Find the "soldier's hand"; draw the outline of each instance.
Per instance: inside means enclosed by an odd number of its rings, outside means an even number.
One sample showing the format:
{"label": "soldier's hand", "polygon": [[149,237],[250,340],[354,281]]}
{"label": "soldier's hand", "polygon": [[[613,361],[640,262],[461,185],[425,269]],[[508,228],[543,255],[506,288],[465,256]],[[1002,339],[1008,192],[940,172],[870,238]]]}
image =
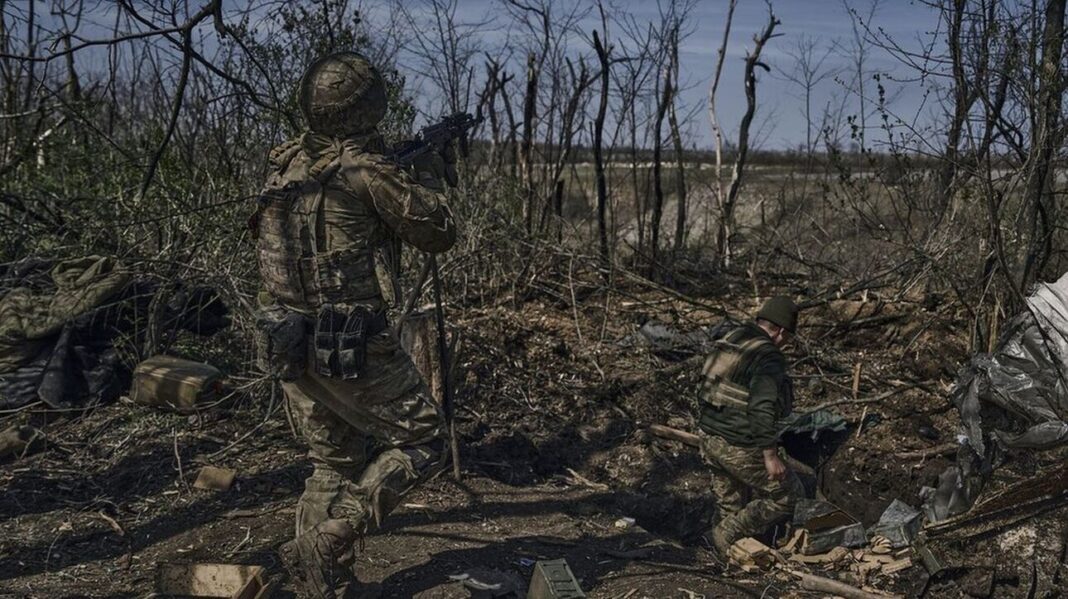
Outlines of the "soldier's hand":
{"label": "soldier's hand", "polygon": [[413,162],[412,167],[416,180],[421,184],[432,189],[441,191],[443,188],[442,181],[446,179],[447,169],[445,161],[442,155],[438,152],[430,151],[416,158]]}
{"label": "soldier's hand", "polygon": [[765,449],[763,452],[765,468],[767,472],[769,480],[776,481],[781,481],[785,479],[786,473],[786,467],[779,455],[776,449]]}

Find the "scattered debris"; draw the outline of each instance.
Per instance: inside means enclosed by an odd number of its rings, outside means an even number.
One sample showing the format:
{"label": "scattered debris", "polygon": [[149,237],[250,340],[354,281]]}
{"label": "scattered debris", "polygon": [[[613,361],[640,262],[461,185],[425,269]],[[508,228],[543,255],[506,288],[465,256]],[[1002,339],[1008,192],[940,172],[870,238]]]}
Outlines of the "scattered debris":
{"label": "scattered debris", "polygon": [[666,359],[677,361],[690,356],[708,353],[717,339],[738,324],[732,321],[725,321],[713,326],[708,326],[687,332],[680,331],[668,325],[654,321],[648,321],[635,333],[619,341],[621,347],[646,347],[653,353]]}
{"label": "scattered debris", "polygon": [[0,290],[0,408],[11,410],[38,402],[59,410],[116,400],[129,383],[130,371],[116,347],[120,340],[139,344],[146,331],[145,314],[153,313],[154,327],[161,339],[173,337],[180,329],[209,336],[229,325],[228,310],[213,288],[187,286],[179,282],[162,286],[148,277],[135,277],[123,263],[113,257],[87,256],[63,261],[28,259],[6,271],[16,275],[4,281],[4,289]]}
{"label": "scattered debris", "polygon": [[521,597],[524,590],[524,585],[522,579],[514,573],[488,568],[474,568],[461,574],[448,576],[450,580],[461,582],[474,599],[491,599],[511,597],[516,598]]}
{"label": "scattered debris", "polygon": [[610,487],[605,484],[592,481],[583,476],[571,468],[564,468],[569,473],[573,484],[585,486],[598,491],[607,491]]}
{"label": "scattered debris", "polygon": [[922,513],[901,501],[895,498],[884,512],[876,525],[872,527],[869,533],[873,540],[877,537],[885,539],[889,542],[889,548],[898,549],[910,545],[922,526]]}
{"label": "scattered debris", "polygon": [[162,563],[157,570],[156,591],[165,595],[242,599],[267,599],[274,589],[265,582],[265,571],[263,567],[252,565],[210,564],[174,564]]}
{"label": "scattered debris", "polygon": [[201,468],[193,487],[198,489],[218,491],[226,491],[230,489],[233,483],[236,474],[234,470],[219,468],[211,466],[205,466]]}
{"label": "scattered debris", "polygon": [[864,526],[854,518],[832,504],[821,500],[803,499],[798,501],[795,507],[793,523],[807,532],[800,547],[801,553],[809,555],[825,553],[838,546],[847,547],[861,547],[867,544]]}
{"label": "scattered debris", "polygon": [[586,597],[565,559],[547,561],[538,561],[535,566],[526,599],[578,599]]}
{"label": "scattered debris", "polygon": [[802,588],[809,590],[827,593],[848,599],[892,599],[899,596],[872,590],[858,588],[839,581],[791,569],[785,570],[800,579]]}
{"label": "scattered debris", "polygon": [[20,459],[43,448],[46,440],[44,433],[38,429],[27,425],[21,426],[12,426],[0,432],[0,460],[13,456]]}
{"label": "scattered debris", "polygon": [[1037,515],[1068,504],[1068,462],[1015,483],[975,505],[970,511],[955,517],[927,525],[924,530],[929,538],[951,534],[961,538],[968,538],[1001,529],[1024,521]]}
{"label": "scattered debris", "polygon": [[189,411],[201,404],[217,399],[221,395],[222,387],[221,383],[222,373],[213,366],[167,355],[158,355],[141,362],[135,369],[130,395],[133,400],[142,404],[173,409],[180,411]]}
{"label": "scattered debris", "polygon": [[810,555],[806,555],[799,553],[792,554],[789,560],[805,564],[834,564],[839,562],[852,555],[849,549],[842,547],[836,547],[825,553]]}
{"label": "scattered debris", "polygon": [[747,572],[754,572],[758,570],[765,570],[771,568],[777,560],[777,555],[770,547],[751,537],[747,537],[734,542],[729,549],[728,553],[729,561]]}
{"label": "scattered debris", "polygon": [[880,555],[890,554],[892,552],[893,548],[892,542],[886,537],[880,535],[876,535],[872,537],[870,544],[872,545],[870,549],[873,554]]}
{"label": "scattered debris", "polygon": [[935,576],[947,568],[944,561],[927,547],[925,543],[917,543],[914,547],[914,551],[920,559],[922,564],[930,576]]}
{"label": "scattered debris", "polygon": [[924,509],[929,522],[939,522],[965,512],[974,504],[996,465],[996,456],[1008,449],[1050,449],[1068,442],[1068,405],[1065,401],[1065,382],[1068,378],[1068,273],[1054,283],[1040,283],[1026,302],[1026,310],[1007,323],[993,353],[976,355],[955,384],[951,398],[960,415],[964,433],[963,439],[970,451],[959,452],[957,463],[944,472],[935,491],[926,494]]}
{"label": "scattered debris", "polygon": [[887,575],[894,574],[898,572],[909,568],[913,566],[911,558],[905,557],[907,558],[898,559],[882,566],[882,573]]}

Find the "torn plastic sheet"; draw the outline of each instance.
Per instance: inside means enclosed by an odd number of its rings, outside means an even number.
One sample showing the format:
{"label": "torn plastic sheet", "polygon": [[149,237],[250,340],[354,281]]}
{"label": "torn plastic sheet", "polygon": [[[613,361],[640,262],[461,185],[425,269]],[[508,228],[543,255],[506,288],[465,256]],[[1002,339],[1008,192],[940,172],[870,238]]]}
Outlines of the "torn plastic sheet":
{"label": "torn plastic sheet", "polygon": [[882,536],[889,540],[892,548],[897,549],[910,545],[922,526],[921,512],[895,498],[881,516],[877,524],[867,531],[869,537]]}
{"label": "torn plastic sheet", "polygon": [[702,327],[692,331],[684,332],[661,322],[649,321],[642,325],[638,331],[620,340],[619,344],[624,347],[645,347],[658,356],[673,360],[680,360],[690,356],[709,352],[716,340],[740,323],[726,319],[717,325]]}
{"label": "torn plastic sheet", "polygon": [[1050,449],[1068,442],[1068,295],[1068,273],[1055,282],[1039,284],[1026,303],[1027,310],[1013,318],[1006,326],[993,353],[976,355],[961,373],[950,397],[960,413],[962,428],[961,445],[956,464],[941,475],[937,489],[929,489],[925,496],[924,511],[929,521],[940,521],[969,509],[1004,451],[1020,449]]}

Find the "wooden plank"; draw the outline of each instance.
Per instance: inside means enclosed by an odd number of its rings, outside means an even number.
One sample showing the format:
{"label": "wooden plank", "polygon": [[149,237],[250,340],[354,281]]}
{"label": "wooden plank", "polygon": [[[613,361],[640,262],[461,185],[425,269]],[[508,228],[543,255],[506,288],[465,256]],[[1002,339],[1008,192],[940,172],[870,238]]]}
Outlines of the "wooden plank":
{"label": "wooden plank", "polygon": [[[157,568],[156,589],[161,594],[211,598],[231,598],[246,592],[245,598],[249,597],[250,582],[263,579],[263,567],[253,565],[215,564],[208,563],[186,564],[163,563]],[[261,597],[259,589],[250,597]],[[258,586],[262,588],[262,582]]]}

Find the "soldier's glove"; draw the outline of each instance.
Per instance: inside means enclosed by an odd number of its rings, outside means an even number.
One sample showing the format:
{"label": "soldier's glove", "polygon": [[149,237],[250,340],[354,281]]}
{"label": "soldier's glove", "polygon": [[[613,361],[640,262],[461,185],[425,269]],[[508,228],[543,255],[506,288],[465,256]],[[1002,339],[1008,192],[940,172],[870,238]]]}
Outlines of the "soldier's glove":
{"label": "soldier's glove", "polygon": [[437,191],[442,191],[444,188],[443,182],[446,178],[446,165],[443,156],[437,152],[428,152],[418,157],[413,161],[412,168],[415,178],[421,185]]}
{"label": "soldier's glove", "polygon": [[450,187],[456,187],[459,179],[456,167],[457,157],[456,151],[452,144],[448,144],[442,152],[429,152],[417,158],[412,165],[417,179],[422,185],[441,191],[443,182]]}

